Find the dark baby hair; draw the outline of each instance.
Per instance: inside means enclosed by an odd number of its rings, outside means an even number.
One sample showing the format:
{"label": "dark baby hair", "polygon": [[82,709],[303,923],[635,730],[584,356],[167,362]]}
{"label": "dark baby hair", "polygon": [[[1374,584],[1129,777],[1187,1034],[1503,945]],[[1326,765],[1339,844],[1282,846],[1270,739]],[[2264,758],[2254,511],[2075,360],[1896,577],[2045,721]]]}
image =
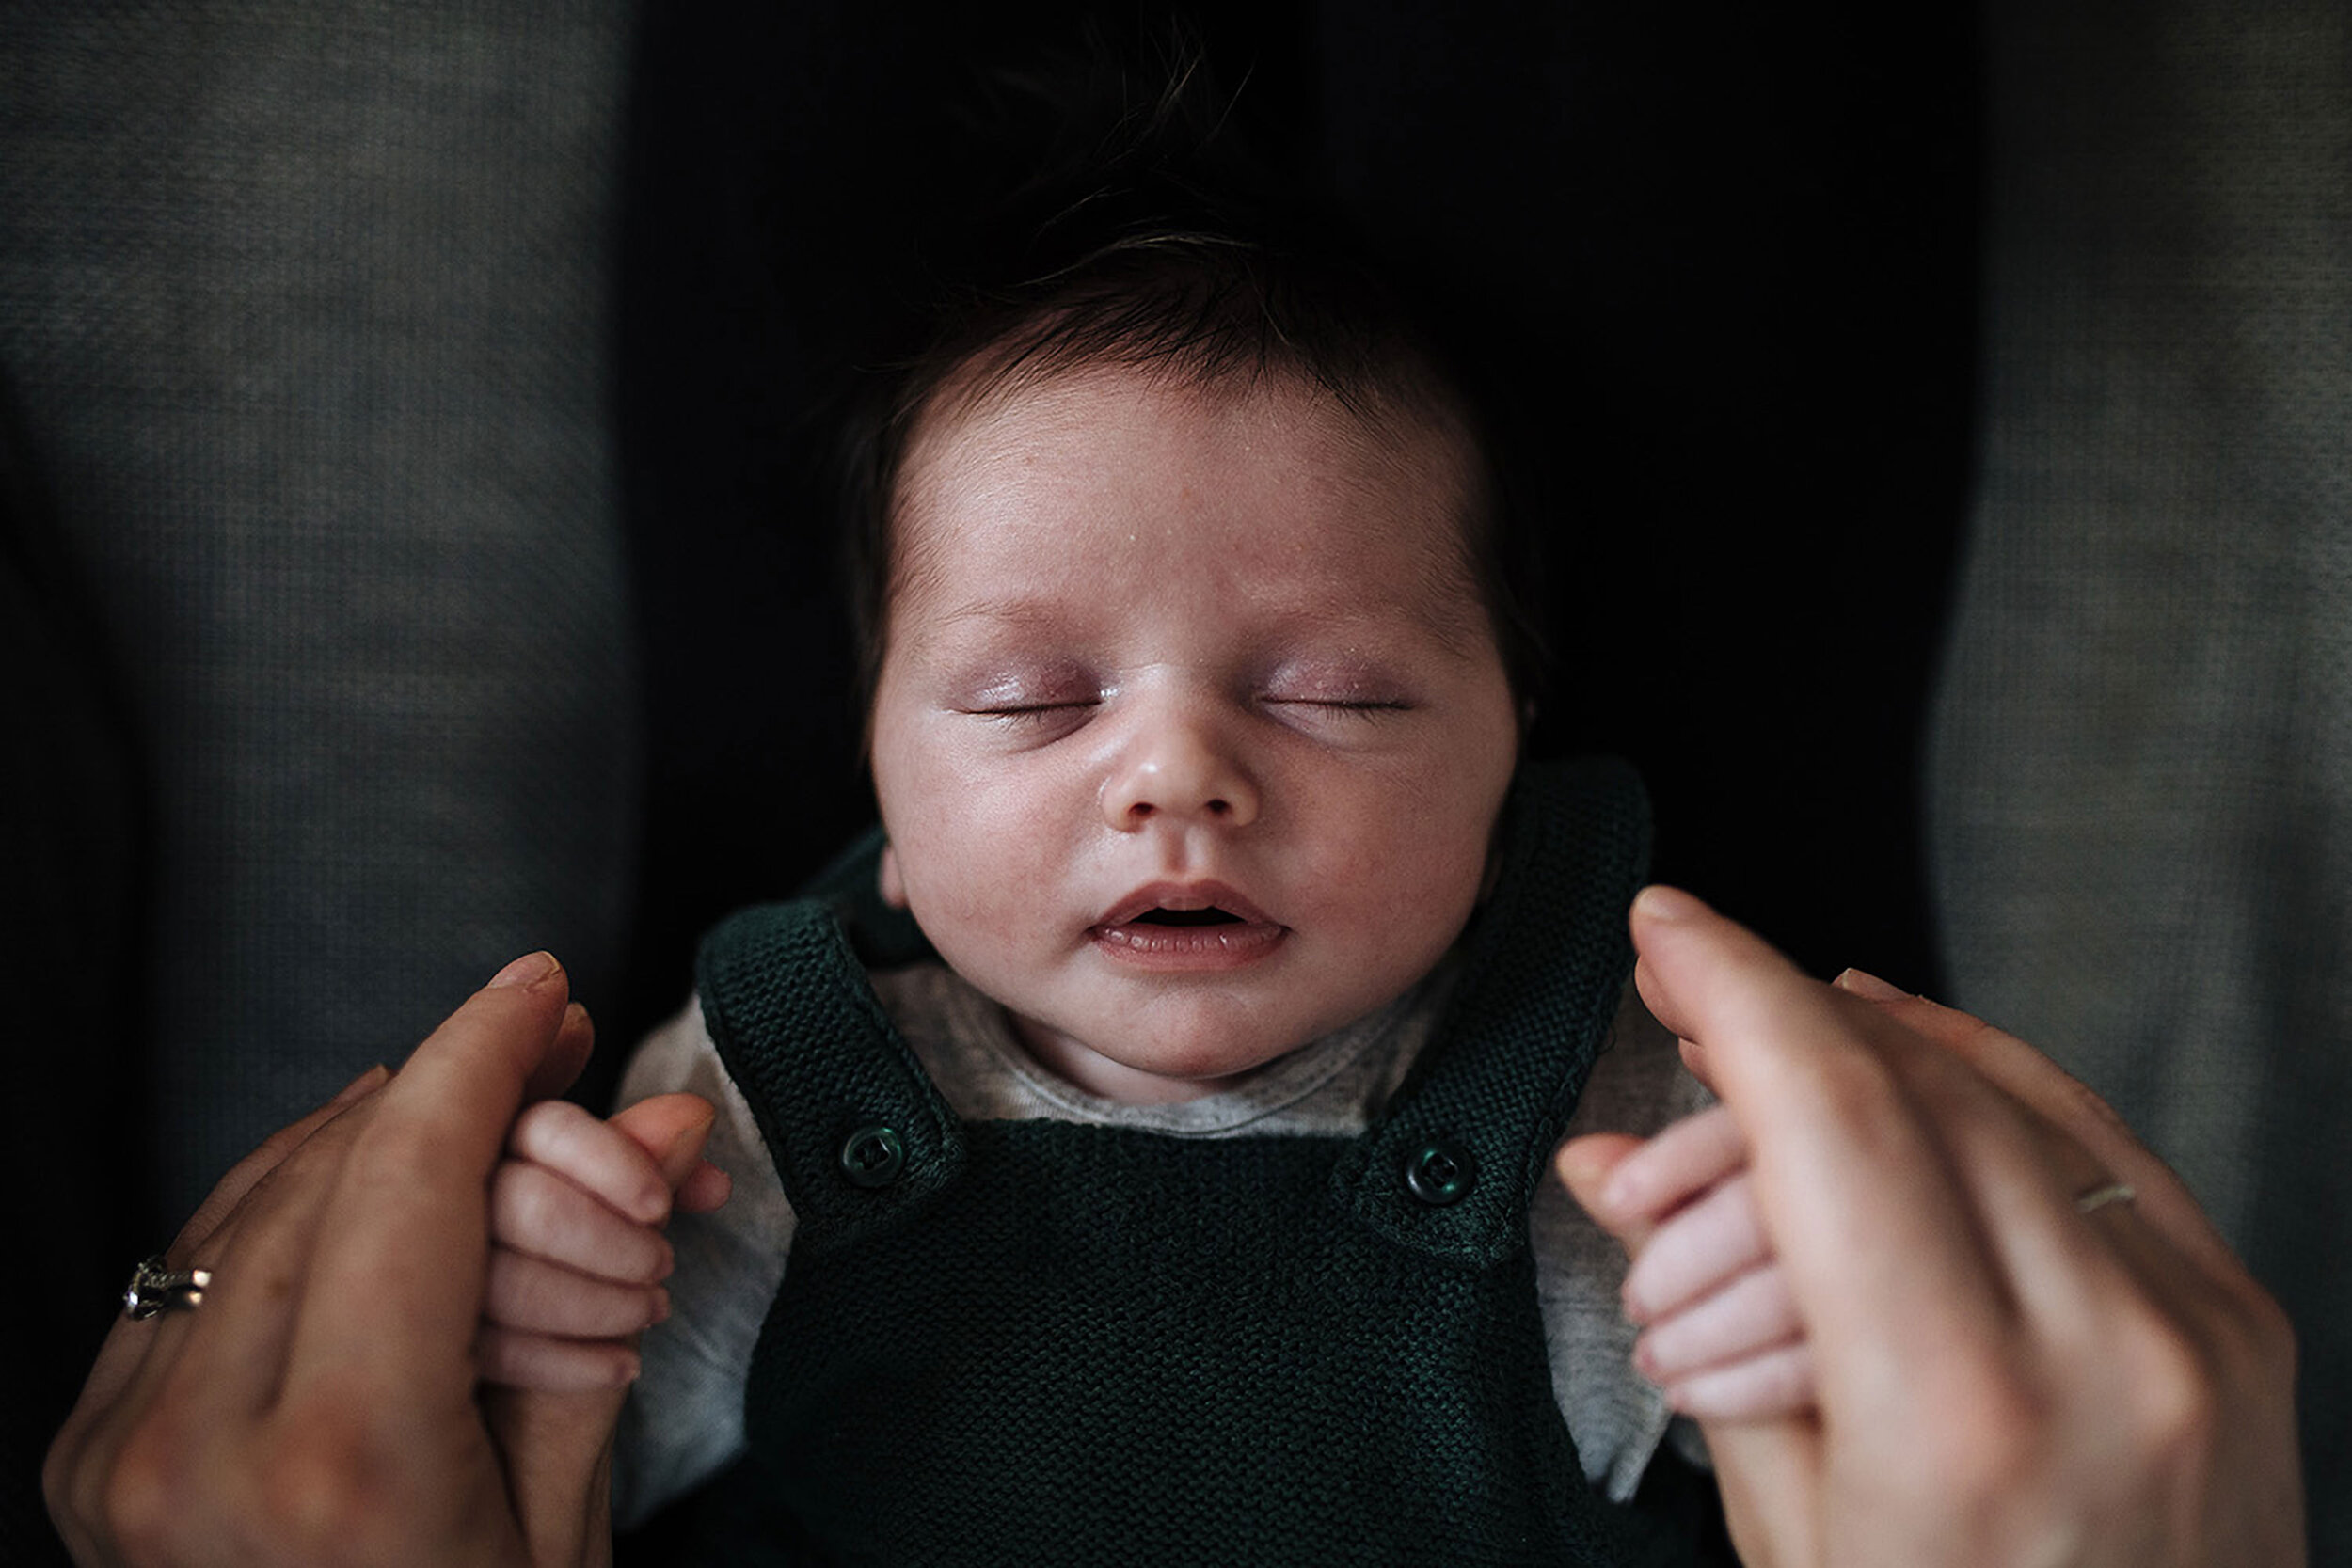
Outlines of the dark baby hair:
{"label": "dark baby hair", "polygon": [[[1196,60],[1179,63],[1152,102],[1122,107],[1076,156],[994,207],[998,241],[968,236],[958,245],[969,266],[965,277],[939,285],[924,315],[917,351],[865,376],[853,393],[837,456],[862,707],[870,708],[887,635],[897,486],[913,437],[946,390],[966,401],[1097,365],[1148,370],[1183,388],[1243,388],[1270,375],[1294,377],[1327,393],[1367,425],[1416,420],[1456,432],[1478,475],[1460,521],[1469,573],[1488,612],[1512,688],[1524,705],[1538,695],[1542,641],[1519,597],[1530,570],[1516,556],[1471,402],[1406,308],[1343,241],[1338,226],[1320,224],[1235,146],[1229,102],[1205,90]],[[1082,112],[1060,117],[1063,135],[1090,119]]]}

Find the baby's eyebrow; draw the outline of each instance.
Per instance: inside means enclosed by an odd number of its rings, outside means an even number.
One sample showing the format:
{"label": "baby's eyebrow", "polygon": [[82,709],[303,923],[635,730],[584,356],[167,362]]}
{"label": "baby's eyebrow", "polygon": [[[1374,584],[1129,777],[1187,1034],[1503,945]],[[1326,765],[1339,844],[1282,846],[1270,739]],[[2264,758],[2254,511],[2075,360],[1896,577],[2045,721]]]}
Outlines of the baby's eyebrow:
{"label": "baby's eyebrow", "polygon": [[987,621],[1023,626],[1056,625],[1068,619],[1067,607],[1051,600],[1040,598],[993,598],[972,600],[940,610],[930,618],[937,624],[950,626],[975,621]]}

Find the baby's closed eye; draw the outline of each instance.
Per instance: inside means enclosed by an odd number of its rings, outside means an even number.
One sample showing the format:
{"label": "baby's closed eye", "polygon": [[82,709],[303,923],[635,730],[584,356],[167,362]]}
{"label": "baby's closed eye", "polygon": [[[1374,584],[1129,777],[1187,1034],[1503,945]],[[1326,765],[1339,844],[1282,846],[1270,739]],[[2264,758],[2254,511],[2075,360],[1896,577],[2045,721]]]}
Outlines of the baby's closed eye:
{"label": "baby's closed eye", "polygon": [[1106,685],[1095,673],[1073,661],[1051,660],[1030,666],[985,670],[955,681],[946,704],[954,711],[983,719],[1014,718],[1091,707],[1101,703]]}
{"label": "baby's closed eye", "polygon": [[1255,701],[1288,717],[1316,721],[1373,721],[1411,711],[1417,706],[1408,683],[1389,670],[1350,658],[1331,660],[1303,659],[1284,664],[1261,683]]}

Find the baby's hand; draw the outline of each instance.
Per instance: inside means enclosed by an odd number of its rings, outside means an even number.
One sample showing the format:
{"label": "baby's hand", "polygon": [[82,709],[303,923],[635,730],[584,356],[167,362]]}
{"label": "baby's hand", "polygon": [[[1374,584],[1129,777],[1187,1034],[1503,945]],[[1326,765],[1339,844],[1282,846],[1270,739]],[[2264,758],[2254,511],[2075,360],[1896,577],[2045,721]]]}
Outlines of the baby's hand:
{"label": "baby's hand", "polygon": [[544,1101],[518,1117],[491,1186],[492,1247],[477,1354],[484,1382],[557,1393],[616,1387],[632,1380],[640,1370],[635,1335],[667,1316],[671,1246],[661,1232],[675,1205],[692,1212],[714,1209],[726,1198],[727,1178],[699,1156],[716,1113],[698,1096],[676,1094],[650,1098],[605,1121],[567,1101]]}
{"label": "baby's hand", "polygon": [[1645,1329],[1635,1346],[1635,1364],[1645,1376],[1663,1388],[1676,1411],[1704,1419],[1756,1420],[1796,1415],[1814,1402],[1812,1357],[1788,1289],[1755,1207],[1742,1136],[1727,1110],[1716,1107],[1676,1122],[1624,1157],[1606,1179],[1603,1200],[1619,1233],[1649,1231],[1637,1249],[1622,1292],[1627,1315]]}

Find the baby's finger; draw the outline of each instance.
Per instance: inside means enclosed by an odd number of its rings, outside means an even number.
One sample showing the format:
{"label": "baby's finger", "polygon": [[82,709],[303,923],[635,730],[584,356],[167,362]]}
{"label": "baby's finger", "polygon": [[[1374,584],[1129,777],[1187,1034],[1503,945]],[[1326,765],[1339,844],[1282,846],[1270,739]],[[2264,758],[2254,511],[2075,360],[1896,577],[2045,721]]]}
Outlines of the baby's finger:
{"label": "baby's finger", "polygon": [[1808,1343],[1798,1341],[1726,1366],[1709,1369],[1666,1386],[1667,1403],[1678,1413],[1707,1421],[1748,1422],[1779,1419],[1799,1414],[1815,1404],[1816,1397],[1812,1352]]}
{"label": "baby's finger", "polygon": [[1628,1318],[1644,1324],[1710,1291],[1723,1282],[1764,1260],[1771,1251],[1755,1202],[1750,1178],[1744,1172],[1726,1180],[1660,1226],[1629,1270],[1622,1293]]}
{"label": "baby's finger", "polygon": [[1741,1167],[1746,1158],[1745,1139],[1728,1110],[1719,1105],[1678,1120],[1657,1133],[1613,1169],[1601,1192],[1601,1202],[1616,1222],[1642,1216],[1655,1222]]}
{"label": "baby's finger", "polygon": [[1613,1169],[1639,1149],[1641,1140],[1621,1133],[1600,1132],[1578,1136],[1565,1141],[1554,1153],[1554,1170],[1571,1197],[1624,1247],[1630,1257],[1645,1244],[1652,1227],[1647,1218],[1639,1214],[1621,1218],[1601,1200]]}
{"label": "baby's finger", "polygon": [[700,1161],[678,1189],[675,1198],[675,1209],[690,1213],[706,1213],[723,1206],[731,1196],[732,1181],[728,1172],[707,1161]]}
{"label": "baby's finger", "polygon": [[476,1342],[476,1362],[482,1382],[548,1393],[575,1393],[620,1387],[636,1380],[642,1365],[636,1348],[622,1339],[570,1339],[521,1332],[485,1323]]}
{"label": "baby's finger", "polygon": [[667,1190],[685,1184],[701,1164],[700,1157],[715,1121],[716,1110],[709,1101],[695,1094],[677,1092],[651,1097],[624,1108],[612,1117],[611,1126],[628,1136],[658,1166]]}
{"label": "baby's finger", "polygon": [[595,1277],[632,1284],[652,1284],[667,1276],[673,1265],[669,1243],[654,1228],[628,1220],[598,1199],[542,1165],[510,1160],[499,1167],[491,1187],[492,1234],[502,1246]]}
{"label": "baby's finger", "polygon": [[574,1271],[501,1248],[491,1254],[483,1315],[493,1323],[509,1329],[577,1338],[611,1338],[640,1332],[669,1316],[669,1293],[660,1286],[625,1284],[586,1277]]}
{"label": "baby's finger", "polygon": [[518,1117],[507,1141],[510,1154],[544,1165],[628,1217],[643,1224],[658,1225],[668,1219],[672,1188],[645,1150],[628,1134],[573,1102],[552,1100],[534,1104]]}
{"label": "baby's finger", "polygon": [[1646,1329],[1635,1346],[1635,1365],[1650,1382],[1665,1386],[1705,1370],[1788,1344],[1802,1337],[1802,1324],[1783,1270],[1770,1264],[1742,1274],[1728,1284],[1677,1311],[1662,1316]]}

